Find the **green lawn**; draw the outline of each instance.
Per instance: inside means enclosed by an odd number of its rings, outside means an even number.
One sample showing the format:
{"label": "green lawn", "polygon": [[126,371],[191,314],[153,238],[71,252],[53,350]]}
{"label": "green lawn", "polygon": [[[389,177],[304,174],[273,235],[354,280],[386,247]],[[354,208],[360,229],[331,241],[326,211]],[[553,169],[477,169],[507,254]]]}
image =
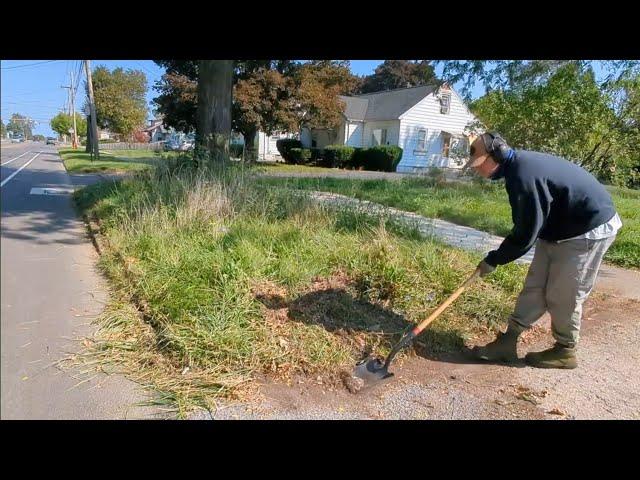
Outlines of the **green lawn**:
{"label": "green lawn", "polygon": [[[398,180],[361,180],[326,178],[262,178],[260,182],[269,185],[334,192],[420,214],[427,217],[440,218],[502,236],[506,236],[512,228],[511,211],[503,183],[476,183],[438,182],[428,178],[409,178]],[[618,187],[608,187],[624,225],[615,242],[606,255],[605,260],[624,267],[640,268],[640,191]]]}
{"label": "green lawn", "polygon": [[76,150],[69,148],[64,148],[59,150],[65,166],[69,173],[118,173],[139,171],[147,169],[163,157],[160,153],[147,150],[127,150],[107,152],[100,151],[100,160],[92,161],[89,154],[80,149]]}

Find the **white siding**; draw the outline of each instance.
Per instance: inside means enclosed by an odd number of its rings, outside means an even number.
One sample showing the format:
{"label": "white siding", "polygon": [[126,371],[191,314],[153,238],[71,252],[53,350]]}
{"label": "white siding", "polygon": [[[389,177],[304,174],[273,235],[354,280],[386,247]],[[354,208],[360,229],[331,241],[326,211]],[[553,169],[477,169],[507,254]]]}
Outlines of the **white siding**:
{"label": "white siding", "polygon": [[[440,113],[440,101],[433,94],[429,95],[401,116],[400,125],[399,146],[403,148],[403,157],[397,169],[398,172],[412,171],[417,168],[422,168],[434,166],[447,167],[457,167],[447,158],[442,157],[443,140],[440,132],[444,131],[459,135],[464,134],[465,127],[474,121],[475,117],[471,114],[462,100],[455,91],[451,90],[451,101],[449,113],[445,114]],[[426,154],[415,154],[418,139],[417,134],[422,127],[428,131],[428,141],[430,141]]]}
{"label": "white siding", "polygon": [[257,134],[258,140],[258,156],[259,160],[274,161],[282,160],[276,145],[277,141],[282,138],[295,138],[295,135],[286,133],[270,136],[261,131]]}
{"label": "white siding", "polygon": [[346,140],[343,144],[354,147],[362,147],[362,142],[363,122],[347,122],[345,126],[346,134]]}
{"label": "white siding", "polygon": [[398,145],[400,130],[400,121],[396,120],[390,121],[381,121],[365,122],[364,129],[363,147],[372,147],[372,139],[373,131],[377,129],[387,129],[387,135],[386,140],[388,145]]}
{"label": "white siding", "polygon": [[303,148],[323,148],[329,145],[338,144],[340,140],[343,126],[341,126],[334,130],[324,129],[310,129],[304,126],[301,130],[300,138]]}
{"label": "white siding", "polygon": [[301,130],[300,136],[300,140],[304,148],[311,148],[312,141],[311,138],[311,133],[309,129],[305,127],[304,126]]}

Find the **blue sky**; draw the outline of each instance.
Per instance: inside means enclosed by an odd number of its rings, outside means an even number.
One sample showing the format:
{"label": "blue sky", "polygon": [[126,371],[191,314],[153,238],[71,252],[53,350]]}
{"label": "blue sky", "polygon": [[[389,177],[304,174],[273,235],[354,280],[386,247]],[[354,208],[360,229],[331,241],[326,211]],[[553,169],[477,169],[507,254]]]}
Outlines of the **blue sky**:
{"label": "blue sky", "polygon": [[[29,116],[38,122],[33,133],[48,136],[54,135],[49,125],[50,119],[67,106],[68,90],[60,87],[70,84],[70,72],[76,73],[80,71],[84,83],[84,71],[79,60],[4,60],[0,62],[0,79],[1,93],[0,102],[1,110],[0,114],[5,126],[13,112]],[[148,86],[147,99],[149,103],[158,94],[152,87],[164,72],[152,60],[92,60],[92,67],[104,65],[111,69],[118,68],[142,70],[147,76]],[[383,60],[351,60],[351,69],[355,74],[364,75],[372,73]],[[80,110],[85,102],[81,86],[76,101],[76,111]],[[473,92],[474,98],[482,94],[482,90],[478,85]],[[436,67],[436,73],[441,73],[441,69]]]}

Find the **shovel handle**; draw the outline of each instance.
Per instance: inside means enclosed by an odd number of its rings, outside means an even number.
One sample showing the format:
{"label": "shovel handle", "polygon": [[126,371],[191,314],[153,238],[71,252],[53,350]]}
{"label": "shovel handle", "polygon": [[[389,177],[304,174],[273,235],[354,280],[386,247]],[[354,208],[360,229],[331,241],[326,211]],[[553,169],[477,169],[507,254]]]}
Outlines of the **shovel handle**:
{"label": "shovel handle", "polygon": [[450,304],[454,302],[473,281],[478,277],[480,273],[480,269],[478,267],[474,272],[466,281],[435,310],[429,317],[424,320],[417,326],[412,330],[413,336],[417,335],[441,314],[444,310],[448,308]]}

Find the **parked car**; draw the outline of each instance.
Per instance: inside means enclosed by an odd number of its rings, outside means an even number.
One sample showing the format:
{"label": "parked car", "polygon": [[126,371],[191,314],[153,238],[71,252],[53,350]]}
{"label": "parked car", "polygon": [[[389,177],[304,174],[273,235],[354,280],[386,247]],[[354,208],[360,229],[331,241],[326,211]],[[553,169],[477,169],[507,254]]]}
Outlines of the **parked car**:
{"label": "parked car", "polygon": [[195,141],[191,140],[188,140],[184,142],[179,146],[180,151],[191,151],[194,149],[195,145]]}
{"label": "parked car", "polygon": [[180,146],[176,141],[172,140],[168,140],[164,142],[163,150],[168,151],[179,151],[179,146]]}
{"label": "parked car", "polygon": [[19,143],[24,142],[24,138],[22,137],[15,137],[11,139],[12,144],[13,143]]}

